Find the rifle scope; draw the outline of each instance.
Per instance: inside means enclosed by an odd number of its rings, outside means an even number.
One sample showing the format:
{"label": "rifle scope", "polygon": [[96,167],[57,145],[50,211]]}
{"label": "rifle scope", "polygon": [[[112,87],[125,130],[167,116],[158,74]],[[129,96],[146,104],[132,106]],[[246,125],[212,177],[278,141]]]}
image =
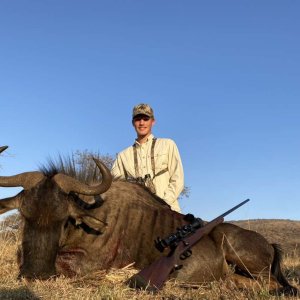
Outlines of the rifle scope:
{"label": "rifle scope", "polygon": [[193,233],[198,229],[204,226],[204,221],[200,218],[193,218],[193,220],[191,224],[185,225],[179,228],[178,228],[176,232],[163,239],[162,239],[158,237],[155,241],[155,245],[156,249],[162,252],[167,248],[169,247],[172,249],[174,249],[182,239],[188,236]]}

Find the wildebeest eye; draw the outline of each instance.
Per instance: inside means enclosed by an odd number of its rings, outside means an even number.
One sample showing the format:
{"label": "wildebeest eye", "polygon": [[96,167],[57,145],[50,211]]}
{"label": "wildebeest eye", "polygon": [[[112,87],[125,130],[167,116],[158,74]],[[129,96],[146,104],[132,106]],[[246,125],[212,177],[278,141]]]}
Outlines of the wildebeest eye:
{"label": "wildebeest eye", "polygon": [[80,207],[87,210],[94,209],[102,206],[104,202],[104,201],[100,195],[93,196],[95,201],[95,202],[90,204],[81,199],[76,193],[72,192],[70,192],[70,195],[73,202],[74,202]]}

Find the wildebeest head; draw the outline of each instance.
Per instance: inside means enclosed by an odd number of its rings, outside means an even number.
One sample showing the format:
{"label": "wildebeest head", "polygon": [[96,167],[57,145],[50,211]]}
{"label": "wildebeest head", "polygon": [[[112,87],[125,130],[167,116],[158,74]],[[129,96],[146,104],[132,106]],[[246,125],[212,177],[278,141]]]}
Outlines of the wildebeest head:
{"label": "wildebeest head", "polygon": [[28,172],[12,176],[0,176],[0,187],[23,187],[23,191],[13,197],[7,198],[0,201],[0,214],[13,209],[18,209],[24,222],[23,227],[22,244],[19,251],[20,276],[28,278],[36,278],[43,279],[56,275],[55,262],[60,240],[64,226],[70,217],[77,223],[84,223],[96,231],[98,226],[104,226],[101,221],[87,214],[80,206],[87,206],[87,204],[82,205],[73,203],[75,194],[94,196],[103,193],[109,189],[112,179],[110,172],[99,160],[94,159],[102,175],[102,182],[96,185],[92,186],[83,183],[69,176],[59,173],[49,177],[42,172]]}

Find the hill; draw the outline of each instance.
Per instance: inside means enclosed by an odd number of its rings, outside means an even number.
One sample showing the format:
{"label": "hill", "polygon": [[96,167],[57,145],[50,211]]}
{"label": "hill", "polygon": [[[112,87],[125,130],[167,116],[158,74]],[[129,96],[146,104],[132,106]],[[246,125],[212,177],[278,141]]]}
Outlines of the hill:
{"label": "hill", "polygon": [[292,256],[300,256],[300,221],[285,220],[275,219],[256,219],[254,220],[250,220],[230,221],[230,222],[246,229],[249,229],[257,232],[261,234],[271,243],[280,244],[283,250],[285,255]]}

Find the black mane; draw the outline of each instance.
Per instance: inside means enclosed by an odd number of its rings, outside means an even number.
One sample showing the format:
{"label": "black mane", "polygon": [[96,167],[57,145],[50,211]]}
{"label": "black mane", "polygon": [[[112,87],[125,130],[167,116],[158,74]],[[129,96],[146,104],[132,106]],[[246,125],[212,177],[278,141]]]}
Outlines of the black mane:
{"label": "black mane", "polygon": [[[92,156],[80,157],[79,159],[77,155],[72,154],[71,156],[63,156],[59,155],[55,158],[49,157],[46,163],[39,166],[39,171],[43,173],[46,176],[50,178],[59,173],[61,173],[77,179],[82,182],[89,183],[101,180],[101,175],[95,163],[92,159]],[[100,159],[99,156],[94,158]]]}

